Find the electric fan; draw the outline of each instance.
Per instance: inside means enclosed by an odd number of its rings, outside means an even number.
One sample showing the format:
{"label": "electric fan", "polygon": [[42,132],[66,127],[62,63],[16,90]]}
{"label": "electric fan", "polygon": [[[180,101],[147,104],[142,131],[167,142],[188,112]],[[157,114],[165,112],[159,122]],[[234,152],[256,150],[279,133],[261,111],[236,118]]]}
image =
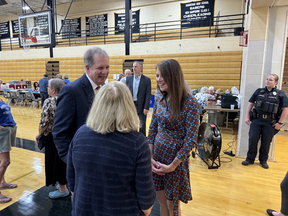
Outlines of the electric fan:
{"label": "electric fan", "polygon": [[[219,154],[221,149],[221,145],[222,141],[221,134],[219,127],[215,124],[206,123],[202,123],[199,128],[197,143],[197,151],[198,151],[197,155],[208,165],[208,169],[216,169],[221,166],[220,162],[220,158]],[[218,164],[217,162],[218,159]]]}

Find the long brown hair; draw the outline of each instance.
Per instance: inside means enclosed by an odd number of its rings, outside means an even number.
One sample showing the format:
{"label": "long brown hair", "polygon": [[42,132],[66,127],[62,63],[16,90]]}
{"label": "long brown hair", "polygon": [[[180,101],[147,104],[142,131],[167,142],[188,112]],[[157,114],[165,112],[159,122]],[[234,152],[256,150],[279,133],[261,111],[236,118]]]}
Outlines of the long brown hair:
{"label": "long brown hair", "polygon": [[[164,60],[156,65],[156,67],[160,72],[165,82],[169,89],[169,101],[167,101],[171,104],[172,114],[172,118],[174,119],[178,117],[183,107],[184,102],[187,97],[188,93],[188,91],[185,85],[184,78],[180,64],[175,60],[173,59],[166,59],[168,60]],[[167,92],[162,92],[162,93],[167,100]],[[158,90],[160,91],[158,84],[157,86]]]}

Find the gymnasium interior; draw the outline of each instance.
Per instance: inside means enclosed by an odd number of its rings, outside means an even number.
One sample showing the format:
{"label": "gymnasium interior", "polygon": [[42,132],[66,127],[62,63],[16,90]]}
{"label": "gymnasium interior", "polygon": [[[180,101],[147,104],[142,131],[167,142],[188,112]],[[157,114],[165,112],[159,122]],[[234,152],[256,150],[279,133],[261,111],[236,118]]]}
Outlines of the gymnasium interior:
{"label": "gymnasium interior", "polygon": [[[60,216],[71,215],[71,196],[55,200],[49,199],[48,193],[56,188],[45,184],[44,149],[39,150],[35,137],[38,133],[39,123],[41,115],[41,107],[37,101],[25,102],[25,98],[16,103],[5,96],[4,92],[14,81],[31,87],[34,82],[39,82],[45,73],[51,78],[55,78],[57,73],[69,75],[69,79],[73,82],[84,74],[83,55],[88,48],[98,46],[108,53],[110,60],[110,72],[106,82],[117,81],[120,74],[127,68],[131,69],[134,60],[143,62],[143,74],[151,79],[152,96],[157,89],[155,65],[163,60],[172,58],[178,61],[181,65],[185,80],[191,89],[198,89],[203,86],[213,86],[223,94],[234,87],[238,89],[240,102],[236,117],[229,120],[229,110],[224,111],[217,120],[214,112],[205,112],[203,122],[214,123],[218,120],[221,136],[221,146],[215,158],[202,158],[197,151],[190,158],[190,179],[193,200],[187,204],[181,203],[181,216],[204,216],[226,215],[230,216],[249,215],[266,215],[266,208],[280,210],[281,202],[280,184],[287,171],[288,160],[287,156],[288,118],[284,122],[283,126],[271,143],[268,162],[270,169],[262,169],[257,159],[253,166],[242,166],[241,162],[245,159],[248,148],[248,137],[249,127],[245,123],[245,114],[250,96],[258,88],[265,86],[266,76],[272,73],[279,75],[278,88],[288,94],[288,55],[287,42],[288,20],[288,0],[190,0],[186,1],[160,0],[127,0],[123,1],[111,0],[0,0],[0,78],[3,82],[0,93],[0,98],[10,104],[12,114],[17,126],[16,145],[10,153],[11,163],[5,175],[5,181],[19,185],[14,189],[0,191],[13,200],[9,203],[0,203],[0,216],[39,216]],[[39,24],[30,28],[30,33],[21,32],[21,21],[40,15],[45,18],[43,27]],[[160,216],[159,202],[156,200],[150,216]],[[153,110],[151,105],[148,115],[146,127],[148,132]],[[36,33],[45,27],[45,36]]]}

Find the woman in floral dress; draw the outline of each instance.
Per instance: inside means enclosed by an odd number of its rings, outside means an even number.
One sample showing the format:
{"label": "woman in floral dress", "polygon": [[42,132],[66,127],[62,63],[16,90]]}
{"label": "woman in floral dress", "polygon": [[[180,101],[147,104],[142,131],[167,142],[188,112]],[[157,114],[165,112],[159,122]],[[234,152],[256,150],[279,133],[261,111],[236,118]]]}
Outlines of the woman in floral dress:
{"label": "woman in floral dress", "polygon": [[54,186],[58,181],[58,189],[49,193],[48,198],[55,199],[68,196],[70,193],[66,185],[67,184],[66,175],[66,165],[61,159],[58,154],[55,144],[53,140],[52,131],[55,112],[58,95],[61,89],[65,84],[61,79],[54,78],[49,80],[48,87],[48,93],[50,97],[46,99],[43,105],[41,115],[41,119],[39,125],[39,133],[36,137],[36,141],[40,135],[44,133],[45,153],[45,168],[46,182],[46,186],[52,185]]}
{"label": "woman in floral dress", "polygon": [[188,93],[188,89],[185,87],[183,74],[179,64],[176,60],[168,59],[157,64],[157,68],[156,77],[157,87],[161,92],[160,97],[157,97],[149,130],[148,140],[151,153],[152,170],[154,183],[157,193],[157,197],[160,204],[160,210],[161,216],[174,215],[174,216],[181,215],[179,200],[185,203],[192,199],[189,174],[189,156],[192,148],[196,147],[196,141],[198,133],[199,115],[198,104],[194,96]]}

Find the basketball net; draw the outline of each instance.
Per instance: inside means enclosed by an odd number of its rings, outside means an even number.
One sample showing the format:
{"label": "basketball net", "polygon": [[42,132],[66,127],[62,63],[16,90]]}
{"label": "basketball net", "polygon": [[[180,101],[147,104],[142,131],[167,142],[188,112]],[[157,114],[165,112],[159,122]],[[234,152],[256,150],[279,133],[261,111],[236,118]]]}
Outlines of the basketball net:
{"label": "basketball net", "polygon": [[29,41],[30,39],[32,43],[36,43],[37,42],[37,38],[34,36],[25,35],[21,35],[21,37],[19,34],[20,39],[22,43],[23,49],[26,53],[27,52],[30,50],[30,42],[28,45],[27,40]]}

